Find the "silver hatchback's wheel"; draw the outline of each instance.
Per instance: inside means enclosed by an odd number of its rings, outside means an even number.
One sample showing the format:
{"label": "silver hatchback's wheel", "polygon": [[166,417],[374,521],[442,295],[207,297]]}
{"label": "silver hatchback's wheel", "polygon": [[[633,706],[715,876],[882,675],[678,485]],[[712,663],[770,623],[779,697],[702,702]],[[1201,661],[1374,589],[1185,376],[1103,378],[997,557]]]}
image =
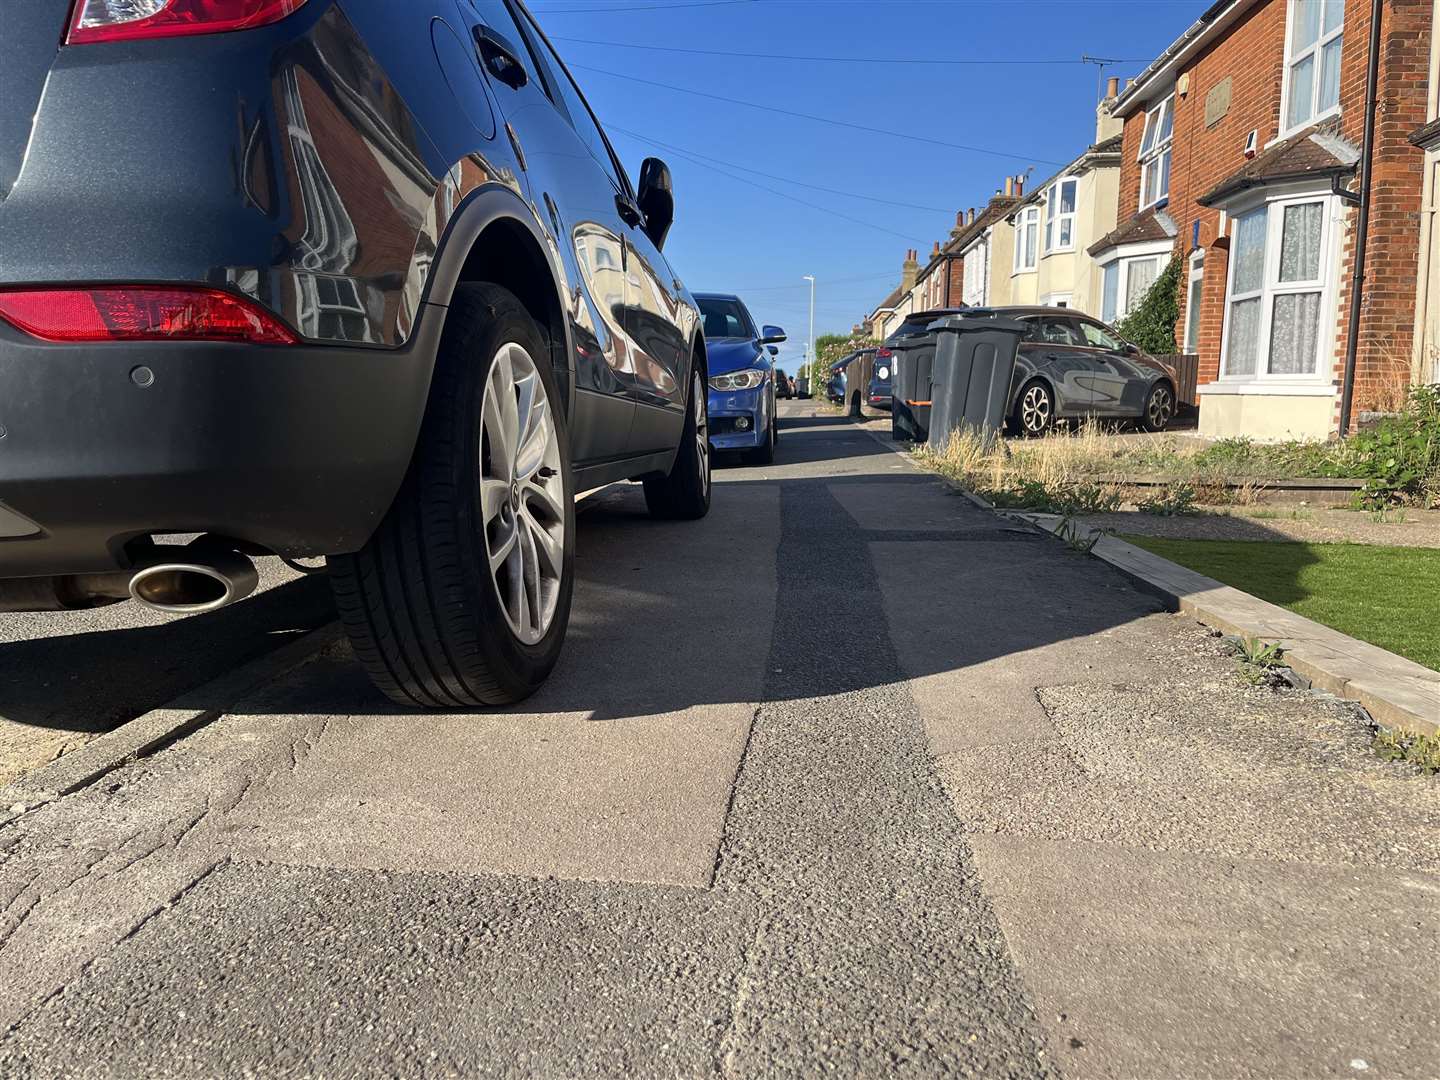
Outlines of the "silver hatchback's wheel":
{"label": "silver hatchback's wheel", "polygon": [[1174,417],[1176,410],[1176,397],[1167,383],[1160,383],[1153,388],[1148,397],[1142,422],[1146,430],[1153,432],[1163,431]]}
{"label": "silver hatchback's wheel", "polygon": [[1026,387],[1022,393],[1018,409],[1020,430],[1027,436],[1041,436],[1053,426],[1055,407],[1052,393],[1044,383],[1036,382]]}
{"label": "silver hatchback's wheel", "polygon": [[543,639],[554,618],[563,581],[568,497],[548,394],[533,358],[519,343],[505,342],[491,361],[482,403],[481,484],[482,517],[489,571],[508,626],[520,641],[530,646]]}
{"label": "silver hatchback's wheel", "polygon": [[644,479],[644,490],[647,506],[652,516],[664,519],[697,519],[705,516],[710,508],[712,455],[708,434],[708,396],[702,370],[697,363],[691,378],[691,387],[684,414],[679,444],[669,474],[652,475]]}

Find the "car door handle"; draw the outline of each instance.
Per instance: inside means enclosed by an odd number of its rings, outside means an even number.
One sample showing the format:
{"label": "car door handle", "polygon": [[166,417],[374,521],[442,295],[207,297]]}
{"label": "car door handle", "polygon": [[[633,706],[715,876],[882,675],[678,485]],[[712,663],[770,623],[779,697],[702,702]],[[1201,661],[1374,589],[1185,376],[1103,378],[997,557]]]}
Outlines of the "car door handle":
{"label": "car door handle", "polygon": [[478,54],[487,72],[498,81],[517,91],[527,85],[529,78],[515,48],[502,36],[484,24],[476,24],[473,31]]}
{"label": "car door handle", "polygon": [[616,195],[615,201],[617,210],[623,221],[631,227],[637,227],[643,222],[643,215],[637,204],[624,193]]}

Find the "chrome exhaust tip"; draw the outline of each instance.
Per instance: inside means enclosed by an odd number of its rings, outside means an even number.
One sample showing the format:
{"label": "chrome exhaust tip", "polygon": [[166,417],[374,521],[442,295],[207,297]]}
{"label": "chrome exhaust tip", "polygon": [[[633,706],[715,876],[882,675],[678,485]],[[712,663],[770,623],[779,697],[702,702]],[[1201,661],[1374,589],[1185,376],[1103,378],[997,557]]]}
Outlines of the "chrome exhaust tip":
{"label": "chrome exhaust tip", "polygon": [[136,572],[129,580],[128,591],[132,599],[150,609],[173,614],[198,614],[217,610],[248,597],[258,586],[258,573],[249,558],[235,551],[213,544],[202,538],[187,547],[172,549],[176,554],[169,556],[162,548],[155,553],[162,561],[153,562]]}

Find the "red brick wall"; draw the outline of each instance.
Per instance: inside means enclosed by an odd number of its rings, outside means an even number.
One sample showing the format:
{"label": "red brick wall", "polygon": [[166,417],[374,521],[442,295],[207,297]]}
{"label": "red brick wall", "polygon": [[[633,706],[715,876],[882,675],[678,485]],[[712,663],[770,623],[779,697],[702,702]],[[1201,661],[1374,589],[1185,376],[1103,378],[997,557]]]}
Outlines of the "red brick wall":
{"label": "red brick wall", "polygon": [[[1219,212],[1201,207],[1193,201],[1244,165],[1243,149],[1248,132],[1256,129],[1261,149],[1279,133],[1288,0],[1266,0],[1188,63],[1188,94],[1176,97],[1169,212],[1178,225],[1177,251],[1189,255],[1194,221],[1200,221],[1200,244],[1206,251],[1199,338],[1199,382],[1203,384],[1218,378],[1229,240],[1218,236]],[[1429,0],[1386,0],[1365,307],[1357,366],[1357,410],[1386,404],[1408,379],[1418,247],[1421,157],[1405,137],[1424,122],[1431,8]],[[1342,131],[1357,147],[1361,143],[1371,0],[1347,0],[1341,84]],[[1126,119],[1120,188],[1120,219],[1137,211],[1140,179],[1138,156],[1145,116],[1140,112]],[[1335,337],[1338,381],[1343,360],[1353,228],[1342,238],[1343,280]],[[1231,103],[1226,115],[1208,129],[1204,119],[1206,94],[1227,76],[1231,79]],[[1187,321],[1188,269],[1181,276],[1179,337]]]}

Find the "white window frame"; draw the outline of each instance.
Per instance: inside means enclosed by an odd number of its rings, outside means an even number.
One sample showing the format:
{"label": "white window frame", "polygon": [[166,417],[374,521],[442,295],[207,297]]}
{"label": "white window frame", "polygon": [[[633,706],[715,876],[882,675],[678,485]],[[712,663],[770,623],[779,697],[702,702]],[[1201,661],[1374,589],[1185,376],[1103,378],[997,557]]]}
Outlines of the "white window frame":
{"label": "white window frame", "polygon": [[1285,33],[1281,107],[1279,115],[1279,133],[1274,141],[1279,141],[1315,123],[1340,113],[1343,96],[1343,65],[1341,89],[1335,104],[1295,124],[1289,124],[1292,75],[1293,66],[1311,54],[1314,58],[1312,74],[1313,84],[1312,102],[1318,102],[1322,73],[1321,55],[1325,45],[1344,35],[1345,21],[1342,1],[1342,14],[1338,26],[1328,33],[1323,30],[1323,8],[1321,13],[1322,23],[1316,42],[1297,53],[1292,52],[1294,30],[1297,24],[1296,17],[1299,4],[1308,2],[1324,4],[1325,0],[1287,0],[1287,15]]}
{"label": "white window frame", "polygon": [[[1129,271],[1136,263],[1154,260],[1158,262],[1156,280],[1163,272],[1172,252],[1173,244],[1168,240],[1123,245],[1108,252],[1097,263],[1100,272],[1099,295],[1100,314],[1096,318],[1108,325],[1116,324],[1130,313],[1124,306],[1129,289]],[[1104,274],[1107,267],[1118,263],[1117,280],[1116,311],[1113,317],[1107,317],[1104,311]]]}
{"label": "white window frame", "polygon": [[1200,330],[1199,313],[1202,307],[1205,253],[1203,248],[1191,253],[1188,260],[1188,270],[1186,292],[1185,331],[1182,351],[1186,354],[1195,354],[1198,350]]}
{"label": "white window frame", "polygon": [[[963,302],[970,306],[987,306],[989,297],[990,257],[990,239],[988,230],[979,241],[967,248],[963,254],[965,268],[962,295]],[[979,273],[978,289],[972,284],[971,255],[976,256],[976,262]]]}
{"label": "white window frame", "polygon": [[1073,292],[1057,292],[1042,296],[1039,301],[1039,306],[1054,307],[1059,307],[1073,310]]}
{"label": "white window frame", "polygon": [[[1170,183],[1170,168],[1173,164],[1174,116],[1174,93],[1146,112],[1138,161],[1140,165],[1139,210],[1168,203]],[[1162,160],[1168,163],[1165,170],[1165,190],[1148,202],[1145,195],[1151,170],[1159,167]],[[1146,150],[1152,129],[1158,132],[1168,115],[1170,123],[1170,134]]]}
{"label": "white window frame", "polygon": [[[1027,206],[1017,213],[1014,226],[1015,240],[1015,252],[1012,268],[1012,274],[1032,273],[1036,271],[1039,262],[1041,238],[1040,231],[1040,206]],[[1033,259],[1027,264],[1023,257],[1025,249],[1025,238],[1028,230],[1033,230],[1034,236]]]}
{"label": "white window frame", "polygon": [[[1076,222],[1079,206],[1077,177],[1060,177],[1045,189],[1041,258],[1054,254],[1076,251]],[[1068,184],[1074,187],[1073,210],[1066,214],[1053,210],[1060,205],[1062,188]],[[1070,223],[1070,244],[1062,246],[1058,244],[1062,223],[1068,219]]]}
{"label": "white window frame", "polygon": [[[1343,207],[1329,189],[1298,190],[1291,188],[1227,207],[1232,248],[1237,219],[1260,207],[1266,210],[1264,269],[1260,291],[1235,296],[1233,286],[1237,259],[1230,257],[1227,270],[1223,312],[1224,324],[1218,383],[1238,392],[1284,392],[1291,389],[1309,387],[1334,390],[1339,286],[1339,239],[1343,223]],[[1317,292],[1321,294],[1314,373],[1271,374],[1268,370],[1275,296],[1283,295]],[[1320,202],[1322,235],[1317,279],[1300,282],[1278,282],[1285,206]],[[1255,372],[1247,374],[1228,373],[1233,303],[1249,298],[1260,298],[1260,322],[1256,350]]]}

